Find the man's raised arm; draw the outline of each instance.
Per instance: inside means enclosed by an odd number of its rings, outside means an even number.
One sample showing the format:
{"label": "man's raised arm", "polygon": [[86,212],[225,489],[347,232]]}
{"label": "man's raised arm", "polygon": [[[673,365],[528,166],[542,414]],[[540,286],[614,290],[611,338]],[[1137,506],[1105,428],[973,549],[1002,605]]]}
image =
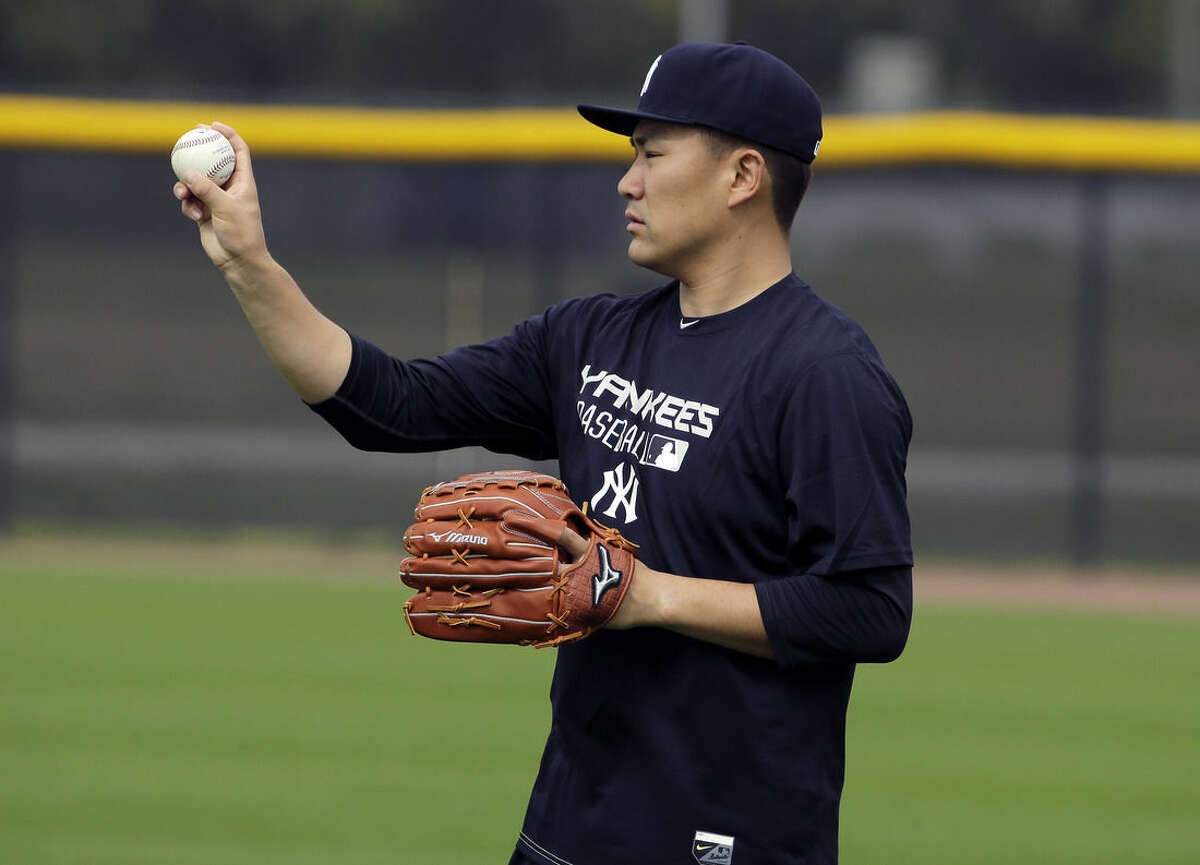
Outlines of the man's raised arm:
{"label": "man's raised arm", "polygon": [[198,224],[202,247],[226,279],[269,357],[302,399],[312,404],[326,400],[338,390],[350,366],[352,341],[346,331],[319,312],[304,295],[288,272],[273,259],[267,249],[249,150],[243,139],[230,127],[221,123],[211,124],[232,143],[236,156],[236,168],[225,189],[192,172],[173,188],[184,215]]}

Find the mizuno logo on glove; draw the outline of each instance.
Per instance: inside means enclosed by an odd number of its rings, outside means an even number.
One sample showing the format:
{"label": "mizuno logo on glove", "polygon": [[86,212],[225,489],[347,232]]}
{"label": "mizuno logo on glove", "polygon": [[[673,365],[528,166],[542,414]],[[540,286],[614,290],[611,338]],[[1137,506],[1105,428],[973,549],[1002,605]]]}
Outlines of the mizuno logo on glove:
{"label": "mizuno logo on glove", "polygon": [[477,544],[486,546],[488,543],[488,537],[479,535],[471,535],[453,531],[437,533],[429,532],[428,536],[438,543],[458,543]]}
{"label": "mizuno logo on glove", "polygon": [[605,546],[598,544],[596,548],[600,564],[600,572],[593,576],[593,606],[599,606],[603,595],[610,588],[619,584],[622,577],[622,572],[612,567],[609,552]]}

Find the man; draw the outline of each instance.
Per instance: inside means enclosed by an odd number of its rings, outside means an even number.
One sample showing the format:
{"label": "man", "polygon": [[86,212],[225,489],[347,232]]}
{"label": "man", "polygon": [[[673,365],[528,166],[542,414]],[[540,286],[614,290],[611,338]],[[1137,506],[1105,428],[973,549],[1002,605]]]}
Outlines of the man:
{"label": "man", "polygon": [[606,295],[566,301],[517,326],[508,336],[432,359],[400,362],[322,317],[266,251],[247,146],[229,127],[217,125],[237,149],[238,168],[226,192],[197,177],[175,188],[185,214],[199,223],[203,247],[226,277],[272,359],[304,400],[359,448],[415,452],[474,444],[535,459],[558,458],[567,488],[639,546],[640,563],[626,601],[606,630],[559,649],[551,694],[554,718],[513,861],[548,865],[619,863],[834,863],[844,762],[844,723],[855,663],[893,660],[903,649],[911,616],[911,554],[903,472],[912,425],[904,399],[863,330],[792,274],[789,231],[821,137],[820,104],[807,83],[781,61],[749,45],[689,44],[666,51],[649,69],[637,112],[579,106],[587,120],[631,138],[635,158],[617,187],[626,204],[631,260],[674,279],[632,298]]}

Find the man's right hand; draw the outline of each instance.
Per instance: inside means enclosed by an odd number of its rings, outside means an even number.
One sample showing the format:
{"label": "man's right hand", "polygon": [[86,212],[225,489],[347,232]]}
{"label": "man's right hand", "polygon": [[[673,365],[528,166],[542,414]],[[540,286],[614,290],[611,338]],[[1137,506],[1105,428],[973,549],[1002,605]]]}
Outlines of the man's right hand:
{"label": "man's right hand", "polygon": [[248,147],[234,129],[224,123],[214,122],[211,126],[227,138],[233,147],[236,155],[235,170],[223,189],[202,175],[191,172],[174,187],[174,196],[181,201],[181,213],[198,224],[202,246],[215,266],[230,276],[230,271],[263,266],[270,261],[266,246],[257,191]]}
{"label": "man's right hand", "polygon": [[215,122],[211,125],[229,140],[236,154],[235,170],[223,189],[204,177],[191,173],[173,188],[184,215],[198,224],[203,248],[225,278],[272,361],[303,400],[312,404],[322,401],[335,394],[349,369],[353,345],[346,331],[321,314],[304,295],[294,280],[268,253],[249,150],[242,138],[230,126]]}

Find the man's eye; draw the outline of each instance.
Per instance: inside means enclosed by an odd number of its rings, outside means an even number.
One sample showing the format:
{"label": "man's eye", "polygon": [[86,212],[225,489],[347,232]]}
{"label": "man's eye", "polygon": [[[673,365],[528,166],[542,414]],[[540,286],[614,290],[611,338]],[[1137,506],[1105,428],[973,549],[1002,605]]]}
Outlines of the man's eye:
{"label": "man's eye", "polygon": [[654,158],[661,155],[660,153],[647,151],[644,155],[647,159]]}

